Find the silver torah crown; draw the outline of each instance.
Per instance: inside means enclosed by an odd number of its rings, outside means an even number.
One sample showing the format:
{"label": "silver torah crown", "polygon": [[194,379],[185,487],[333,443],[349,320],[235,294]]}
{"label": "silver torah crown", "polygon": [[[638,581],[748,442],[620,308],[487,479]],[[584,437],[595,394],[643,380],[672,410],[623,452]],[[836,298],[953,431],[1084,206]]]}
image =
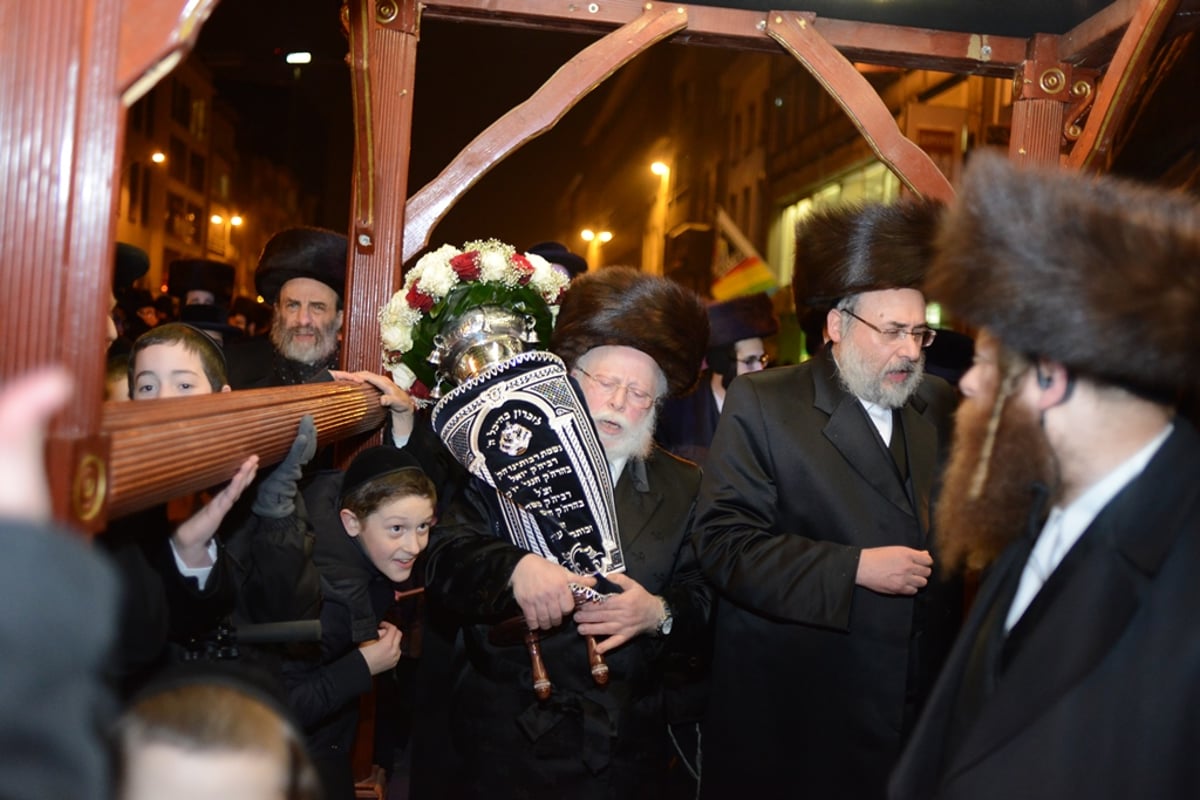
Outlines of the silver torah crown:
{"label": "silver torah crown", "polygon": [[535,328],[536,321],[532,315],[518,313],[501,306],[485,305],[470,309],[447,323],[433,339],[434,348],[427,360],[436,367],[436,386],[431,389],[431,398],[438,399],[441,395],[440,388],[443,383],[455,386],[477,375],[488,366],[508,359],[539,343]]}

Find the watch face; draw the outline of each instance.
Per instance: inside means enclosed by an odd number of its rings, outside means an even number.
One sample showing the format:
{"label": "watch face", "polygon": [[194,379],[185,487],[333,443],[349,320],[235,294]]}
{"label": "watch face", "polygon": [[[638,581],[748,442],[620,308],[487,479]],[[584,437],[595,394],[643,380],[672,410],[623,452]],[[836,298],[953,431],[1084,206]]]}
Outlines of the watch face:
{"label": "watch face", "polygon": [[671,633],[673,622],[673,616],[668,616],[660,625],[660,633],[663,635],[668,635]]}

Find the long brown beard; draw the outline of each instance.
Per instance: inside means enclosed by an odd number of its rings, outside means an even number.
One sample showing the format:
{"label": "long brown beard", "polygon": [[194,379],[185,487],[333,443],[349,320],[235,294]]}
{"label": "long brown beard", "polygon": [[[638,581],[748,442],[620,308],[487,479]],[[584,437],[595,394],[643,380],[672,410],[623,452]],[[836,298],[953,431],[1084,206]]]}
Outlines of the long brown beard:
{"label": "long brown beard", "polygon": [[[1011,542],[1028,530],[1034,503],[1039,497],[1038,486],[1051,487],[1055,485],[1056,468],[1053,454],[1035,411],[1005,397],[989,452],[989,424],[995,409],[967,402],[961,404],[955,415],[955,438],[935,515],[936,535],[941,565],[949,574],[964,566],[975,570],[984,568]],[[982,463],[986,463],[986,472],[980,473]]]}

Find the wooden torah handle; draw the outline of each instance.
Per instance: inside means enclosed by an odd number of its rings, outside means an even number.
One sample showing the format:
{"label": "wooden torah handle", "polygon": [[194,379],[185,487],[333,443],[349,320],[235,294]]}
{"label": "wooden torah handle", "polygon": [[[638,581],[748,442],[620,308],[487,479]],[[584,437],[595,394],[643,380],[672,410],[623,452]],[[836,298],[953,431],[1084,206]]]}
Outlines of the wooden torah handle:
{"label": "wooden torah handle", "polygon": [[595,636],[589,635],[585,637],[587,646],[588,656],[592,677],[597,686],[603,686],[607,684],[609,677],[609,669],[602,654],[597,650],[597,641]]}
{"label": "wooden torah handle", "polygon": [[540,636],[538,632],[533,630],[527,630],[524,636],[524,641],[530,657],[532,670],[533,686],[536,695],[539,700],[546,700],[551,696],[552,686],[540,650]]}

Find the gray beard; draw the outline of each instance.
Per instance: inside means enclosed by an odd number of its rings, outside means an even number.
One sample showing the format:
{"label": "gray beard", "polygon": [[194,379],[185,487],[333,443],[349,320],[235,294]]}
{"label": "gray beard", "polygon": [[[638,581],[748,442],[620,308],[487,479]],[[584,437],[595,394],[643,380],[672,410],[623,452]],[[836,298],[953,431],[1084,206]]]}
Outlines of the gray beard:
{"label": "gray beard", "polygon": [[[649,456],[653,447],[653,434],[657,423],[658,405],[650,407],[642,421],[635,426],[629,428],[614,442],[609,443],[602,440],[602,444],[605,448],[607,458],[610,463],[626,459],[644,459]],[[601,420],[608,415],[600,415]],[[619,419],[614,416],[615,421],[624,421]]]}
{"label": "gray beard", "polygon": [[278,326],[272,326],[270,333],[271,341],[277,351],[287,359],[309,365],[315,365],[327,361],[337,348],[337,334],[336,329],[329,329],[323,330],[318,327],[314,328],[318,336],[317,340],[312,347],[300,347],[293,342],[291,330],[285,329]]}
{"label": "gray beard", "polygon": [[[912,371],[901,385],[889,385],[885,383],[883,374],[875,370],[852,345],[845,344],[838,349],[835,361],[839,378],[845,390],[861,399],[892,410],[904,406],[918,388],[923,377],[924,355],[915,361],[904,358],[897,359]],[[898,360],[893,360],[888,366],[895,365]]]}

